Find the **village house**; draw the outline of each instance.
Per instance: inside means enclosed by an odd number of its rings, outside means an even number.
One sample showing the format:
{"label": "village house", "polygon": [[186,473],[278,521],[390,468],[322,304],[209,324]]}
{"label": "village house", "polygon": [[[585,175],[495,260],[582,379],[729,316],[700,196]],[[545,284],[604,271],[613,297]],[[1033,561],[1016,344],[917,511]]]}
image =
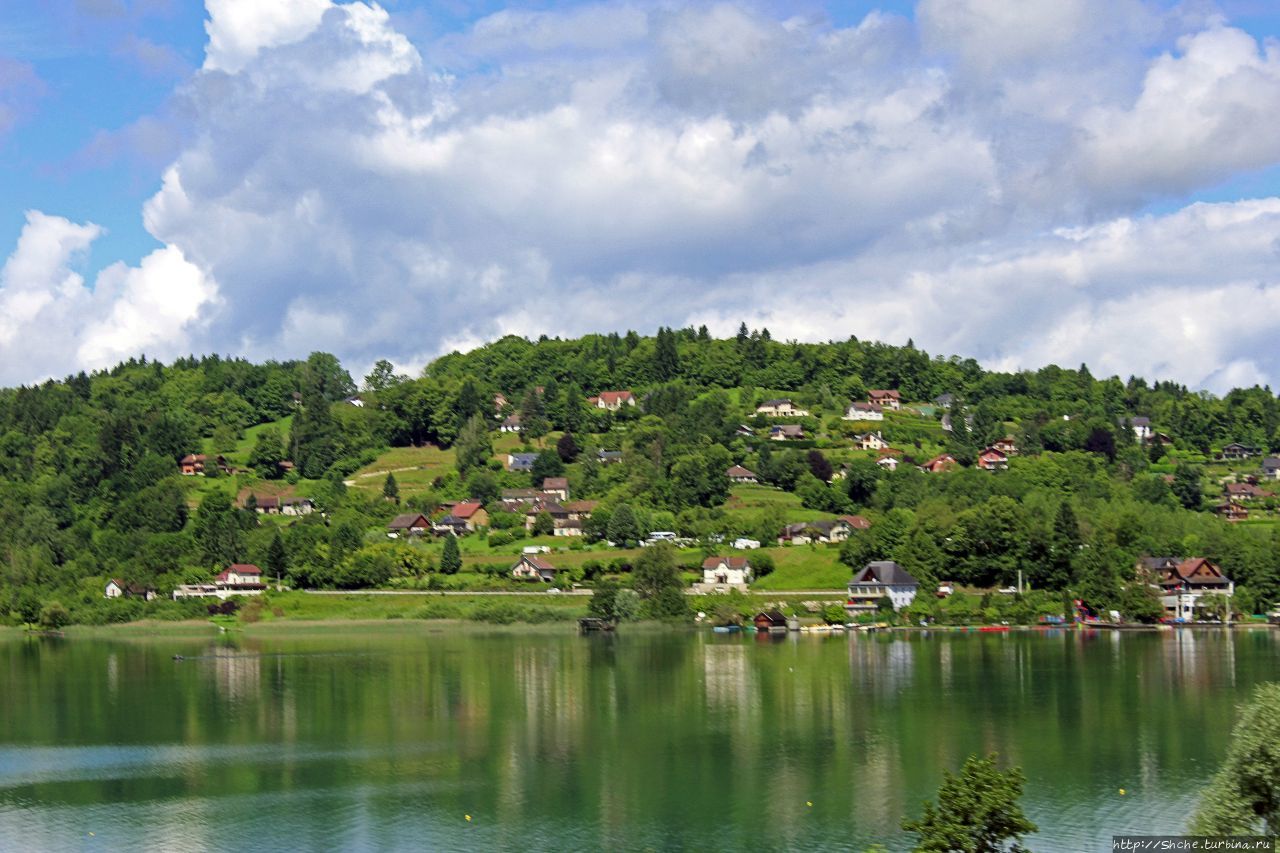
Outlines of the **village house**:
{"label": "village house", "polygon": [[1139,416],[1130,419],[1130,425],[1137,439],[1143,443],[1147,442],[1152,436],[1152,429],[1150,419],[1144,416]]}
{"label": "village house", "polygon": [[950,409],[954,402],[955,398],[953,394],[949,393],[943,393],[934,398],[933,402],[936,407],[943,409]]}
{"label": "village house", "polygon": [[1226,498],[1240,500],[1252,500],[1270,497],[1274,497],[1275,493],[1264,490],[1255,485],[1247,483],[1227,483],[1224,488]]}
{"label": "village house", "polygon": [[777,610],[758,612],[752,620],[758,633],[787,633],[788,627],[786,616]]}
{"label": "village house", "polygon": [[213,583],[192,584],[178,585],[172,594],[175,600],[182,598],[202,598],[211,597],[224,600],[233,596],[259,595],[267,588],[262,579],[262,571],[258,566],[251,564],[233,564],[216,576]]}
{"label": "village house", "polygon": [[919,583],[913,576],[894,561],[875,561],[869,563],[853,577],[848,586],[847,612],[852,616],[862,613],[875,613],[881,599],[888,597],[895,611],[911,604],[918,591]]}
{"label": "village house", "polygon": [[1206,595],[1220,595],[1231,596],[1234,592],[1234,583],[1225,576],[1220,567],[1203,557],[1182,558],[1170,557],[1143,557],[1138,562],[1137,569],[1148,576],[1161,593],[1161,602],[1168,617],[1191,622],[1197,618],[1196,610],[1204,605]]}
{"label": "village house", "polygon": [[848,406],[842,419],[849,421],[884,421],[883,408],[877,404],[853,402]]}
{"label": "village house", "polygon": [[866,450],[873,450],[878,451],[889,447],[889,443],[882,437],[880,433],[868,433],[860,435],[855,438],[855,444],[859,449]]}
{"label": "village house", "polygon": [[759,415],[774,417],[805,417],[809,415],[808,411],[795,407],[790,399],[777,399],[766,401],[759,405],[755,411]]}
{"label": "village house", "polygon": [[731,542],[731,547],[737,550],[754,550],[761,548],[761,541],[744,537],[740,537]]}
{"label": "village house", "polygon": [[920,466],[921,470],[927,473],[940,473],[957,467],[957,462],[951,454],[942,454],[932,459]]}
{"label": "village house", "polygon": [[730,482],[735,484],[746,483],[758,483],[758,476],[753,472],[739,465],[734,465],[727,469],[726,475]]}
{"label": "village house", "polygon": [[[179,463],[181,474],[185,476],[205,475],[209,459],[205,454],[188,454],[181,459]],[[224,456],[219,455],[213,458],[213,462],[222,474],[230,474],[235,472],[227,465]]]}
{"label": "village house", "polygon": [[1228,500],[1214,508],[1215,513],[1228,522],[1236,522],[1248,519],[1248,510],[1240,503],[1229,498]]}
{"label": "village house", "polygon": [[871,525],[861,516],[844,516],[833,520],[818,520],[794,523],[783,526],[778,539],[778,545],[801,545],[814,543],[825,544],[845,542],[854,529],[865,529]]}
{"label": "village house", "polygon": [[1017,448],[1014,439],[1010,437],[1005,437],[993,443],[992,448],[1003,453],[1007,456],[1012,456],[1017,454]]}
{"label": "village house", "polygon": [[471,500],[455,504],[450,514],[455,518],[461,520],[469,532],[473,532],[482,527],[486,527],[489,522],[489,517],[487,512],[479,501]]}
{"label": "village house", "polygon": [[563,507],[567,513],[568,520],[581,522],[589,519],[592,515],[598,505],[598,501],[584,500],[563,503]]}
{"label": "village house", "polygon": [[891,455],[886,455],[876,459],[876,464],[883,469],[890,472],[896,471],[901,461],[896,457]]}
{"label": "village house", "polygon": [[976,466],[981,469],[990,471],[1008,469],[1008,454],[993,447],[987,447],[977,456]]}
{"label": "village house", "polygon": [[782,441],[804,438],[804,432],[800,425],[787,424],[771,426],[769,440]]}
{"label": "village house", "polygon": [[603,391],[597,396],[588,398],[587,402],[592,407],[610,411],[618,411],[624,406],[636,406],[636,399],[630,390],[621,391]]}
{"label": "village house", "polygon": [[511,575],[514,579],[545,582],[554,582],[557,569],[548,561],[537,555],[524,554],[511,570]]}
{"label": "village house", "polygon": [[597,453],[598,461],[603,465],[607,465],[620,463],[623,459],[623,455],[622,451],[616,450],[610,450],[600,449]]}
{"label": "village house", "polygon": [[1244,460],[1259,455],[1259,450],[1255,447],[1237,442],[1233,442],[1224,446],[1221,451],[1220,458],[1225,461],[1237,461]]}
{"label": "village house", "polygon": [[901,409],[901,399],[899,391],[895,390],[877,389],[868,390],[868,403],[879,406],[883,409],[887,409],[897,411]]}
{"label": "village house", "polygon": [[154,600],[157,596],[155,589],[134,583],[126,584],[123,580],[113,578],[109,580],[105,586],[104,597],[108,599],[123,598],[135,598],[147,601]]}
{"label": "village house", "polygon": [[503,433],[516,433],[520,432],[522,423],[519,413],[514,413],[504,418],[499,427],[499,431]]}
{"label": "village house", "polygon": [[546,477],[542,483],[542,492],[547,495],[553,496],[560,501],[567,501],[569,497],[569,483],[567,478],[563,477]]}
{"label": "village house", "polygon": [[536,499],[544,494],[537,489],[527,488],[519,489],[501,489],[500,496],[504,502],[511,501],[528,501]]}
{"label": "village house", "polygon": [[471,532],[465,519],[459,518],[450,513],[439,518],[433,522],[432,531],[436,536],[446,536],[451,534],[458,538],[464,537]]}
{"label": "village house", "polygon": [[1270,456],[1263,460],[1262,465],[1262,474],[1265,478],[1280,480],[1280,457]]}
{"label": "village house", "polygon": [[388,535],[392,538],[404,535],[420,535],[433,528],[431,522],[425,515],[418,513],[397,515],[388,525]]}
{"label": "village house", "polygon": [[[258,514],[295,516],[310,515],[314,510],[314,504],[310,499],[299,497],[286,497],[260,496],[252,495],[256,504],[255,510]],[[246,498],[246,507],[249,502]]]}
{"label": "village house", "polygon": [[747,557],[711,557],[706,559],[702,565],[703,581],[704,585],[744,587],[752,580],[752,568]]}
{"label": "village house", "polygon": [[534,453],[512,453],[507,455],[506,467],[508,471],[517,472],[527,472],[531,471],[537,458],[538,454]]}

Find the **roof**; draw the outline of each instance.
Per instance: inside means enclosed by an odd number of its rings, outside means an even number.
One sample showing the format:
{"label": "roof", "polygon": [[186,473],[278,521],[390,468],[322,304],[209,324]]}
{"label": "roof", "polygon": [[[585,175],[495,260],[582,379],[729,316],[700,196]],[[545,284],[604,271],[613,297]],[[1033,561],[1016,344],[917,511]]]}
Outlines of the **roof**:
{"label": "roof", "polygon": [[556,567],[546,560],[540,557],[531,555],[523,555],[520,561],[515,565],[517,567],[522,564],[526,564],[539,571],[557,571]]}
{"label": "roof", "polygon": [[203,454],[188,454],[182,458],[181,463],[184,464],[189,464],[206,461],[207,457]]}
{"label": "roof", "polygon": [[1280,457],[1270,456],[1263,460],[1262,465],[1263,469],[1275,469],[1280,468]]}
{"label": "roof", "polygon": [[475,515],[476,512],[482,509],[482,504],[478,501],[469,501],[456,504],[452,511],[452,515],[461,519],[468,519]]}
{"label": "roof", "polygon": [[877,404],[872,403],[852,402],[849,408],[854,410],[872,412],[882,412],[883,408]]}
{"label": "roof", "polygon": [[901,585],[918,586],[918,582],[913,576],[894,561],[874,561],[869,563],[854,576],[852,583],[857,584],[868,584],[875,583],[891,585]]}
{"label": "roof", "polygon": [[601,391],[598,398],[607,404],[611,403],[622,402],[633,398],[632,392],[628,390],[620,391]]}
{"label": "roof", "polygon": [[771,430],[772,433],[795,436],[804,434],[801,425],[787,424],[782,425],[775,425]]}
{"label": "roof", "polygon": [[957,464],[955,458],[950,454],[942,454],[925,463],[922,467],[928,469],[940,468],[944,466]]}
{"label": "roof", "polygon": [[1139,426],[1145,427],[1150,426],[1150,418],[1143,416],[1132,417],[1130,422],[1132,426],[1138,427]]}
{"label": "roof", "polygon": [[942,405],[943,406],[952,404],[954,401],[954,395],[950,393],[943,393],[934,398],[933,402],[938,405]]}
{"label": "roof", "polygon": [[569,485],[567,478],[563,477],[547,477],[543,479],[542,488],[545,491],[555,489],[567,489]]}
{"label": "roof", "polygon": [[1007,454],[1000,450],[994,447],[986,447],[978,456],[996,456],[1004,458],[1007,458]]}
{"label": "roof", "polygon": [[702,567],[704,570],[718,568],[722,565],[726,565],[730,569],[745,569],[749,567],[749,560],[745,557],[710,557],[703,561]]}
{"label": "roof", "polygon": [[792,401],[788,398],[784,398],[780,399],[774,399],[765,401],[757,408],[776,407],[780,405],[791,405]]}
{"label": "roof", "polygon": [[[429,522],[421,513],[414,513],[412,514],[402,514],[397,516],[388,524],[388,528],[393,529],[407,529],[416,526],[428,526]],[[423,524],[416,524],[420,519]]]}
{"label": "roof", "polygon": [[259,567],[253,564],[233,564],[228,567],[227,571],[232,571],[242,575],[261,575],[262,571]]}
{"label": "roof", "polygon": [[871,525],[870,521],[864,517],[857,515],[844,515],[839,517],[839,520],[843,521],[849,525],[852,529],[869,529]]}
{"label": "roof", "polygon": [[771,625],[780,626],[785,626],[787,621],[785,616],[778,610],[757,613],[753,621],[767,620]]}
{"label": "roof", "polygon": [[598,507],[598,501],[585,500],[567,502],[562,505],[565,510],[572,513],[591,513]]}
{"label": "roof", "polygon": [[898,390],[886,389],[872,389],[868,391],[868,397],[885,397],[893,399],[900,399],[900,393]]}
{"label": "roof", "polygon": [[748,477],[755,478],[757,475],[753,472],[740,465],[734,465],[726,470],[726,476],[733,478],[739,478]]}

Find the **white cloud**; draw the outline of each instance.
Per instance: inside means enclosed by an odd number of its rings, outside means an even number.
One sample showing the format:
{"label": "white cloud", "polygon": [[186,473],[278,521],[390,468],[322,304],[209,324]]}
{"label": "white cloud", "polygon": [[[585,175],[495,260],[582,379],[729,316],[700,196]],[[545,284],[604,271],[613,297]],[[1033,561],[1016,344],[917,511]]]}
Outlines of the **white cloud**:
{"label": "white cloud", "polygon": [[183,257],[180,250],[168,246],[152,252],[134,269],[118,262],[100,273],[92,290],[73,267],[103,230],[95,224],[77,224],[63,218],[30,210],[16,247],[0,271],[0,382],[12,384],[70,373],[81,369],[105,367],[143,352],[170,358],[184,352],[202,313],[217,303],[217,286]]}
{"label": "white cloud", "polygon": [[[412,44],[380,6],[364,2],[207,0],[210,39],[204,68],[182,90],[180,115],[193,117],[159,191],[144,207],[145,226],[166,248],[131,270],[104,273],[97,287],[116,294],[76,349],[83,360],[166,346],[159,329],[179,327],[191,347],[280,357],[326,348],[360,365],[381,356],[418,364],[446,347],[510,332],[559,334],[704,321],[728,333],[744,318],[797,337],[883,337],[1010,366],[1087,362],[1097,370],[1156,375],[1210,385],[1280,377],[1275,345],[1277,200],[1185,206],[1188,193],[1280,159],[1274,116],[1280,103],[1280,60],[1275,49],[1187,4],[1175,7],[1138,0],[922,0],[914,20],[878,12],[840,29],[819,18],[779,18],[736,4],[598,3],[560,11],[501,11],[434,43]],[[86,245],[93,238],[73,231],[58,245]],[[147,285],[162,279],[183,283],[173,294]],[[1143,216],[1155,199],[1175,212]]]}

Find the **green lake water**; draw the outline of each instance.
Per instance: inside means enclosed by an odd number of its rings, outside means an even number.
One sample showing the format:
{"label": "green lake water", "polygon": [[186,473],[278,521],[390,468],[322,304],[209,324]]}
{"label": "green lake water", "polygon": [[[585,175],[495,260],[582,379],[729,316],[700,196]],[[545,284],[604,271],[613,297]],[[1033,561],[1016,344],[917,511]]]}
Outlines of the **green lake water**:
{"label": "green lake water", "polygon": [[1105,851],[1113,833],[1168,833],[1181,831],[1200,788],[1223,756],[1238,704],[1258,682],[1280,678],[1280,636],[1268,630],[1120,634],[1104,632],[762,637],[625,630],[617,637],[447,628],[426,624],[382,631],[327,629],[312,634],[214,639],[0,639],[0,850],[825,850],[906,849],[911,839],[897,828],[968,754],[995,751],[1028,775],[1024,809],[1042,830],[1028,842],[1037,851]]}

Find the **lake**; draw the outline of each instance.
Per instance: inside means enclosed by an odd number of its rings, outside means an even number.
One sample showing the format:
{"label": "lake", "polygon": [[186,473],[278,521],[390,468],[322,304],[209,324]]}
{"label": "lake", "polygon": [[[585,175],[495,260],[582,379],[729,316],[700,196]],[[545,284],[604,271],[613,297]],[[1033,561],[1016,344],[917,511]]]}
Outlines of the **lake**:
{"label": "lake", "polygon": [[482,850],[865,849],[875,841],[897,851],[911,842],[897,827],[969,753],[997,752],[1028,775],[1024,808],[1042,831],[1028,842],[1035,851],[1105,850],[1113,833],[1172,833],[1181,830],[1202,786],[1224,754],[1238,705],[1256,683],[1280,677],[1280,638],[1270,631],[1080,632],[767,637],[625,629],[617,636],[573,636],[560,629],[503,631],[409,623],[365,630],[340,627],[218,638],[0,638],[0,850]]}

